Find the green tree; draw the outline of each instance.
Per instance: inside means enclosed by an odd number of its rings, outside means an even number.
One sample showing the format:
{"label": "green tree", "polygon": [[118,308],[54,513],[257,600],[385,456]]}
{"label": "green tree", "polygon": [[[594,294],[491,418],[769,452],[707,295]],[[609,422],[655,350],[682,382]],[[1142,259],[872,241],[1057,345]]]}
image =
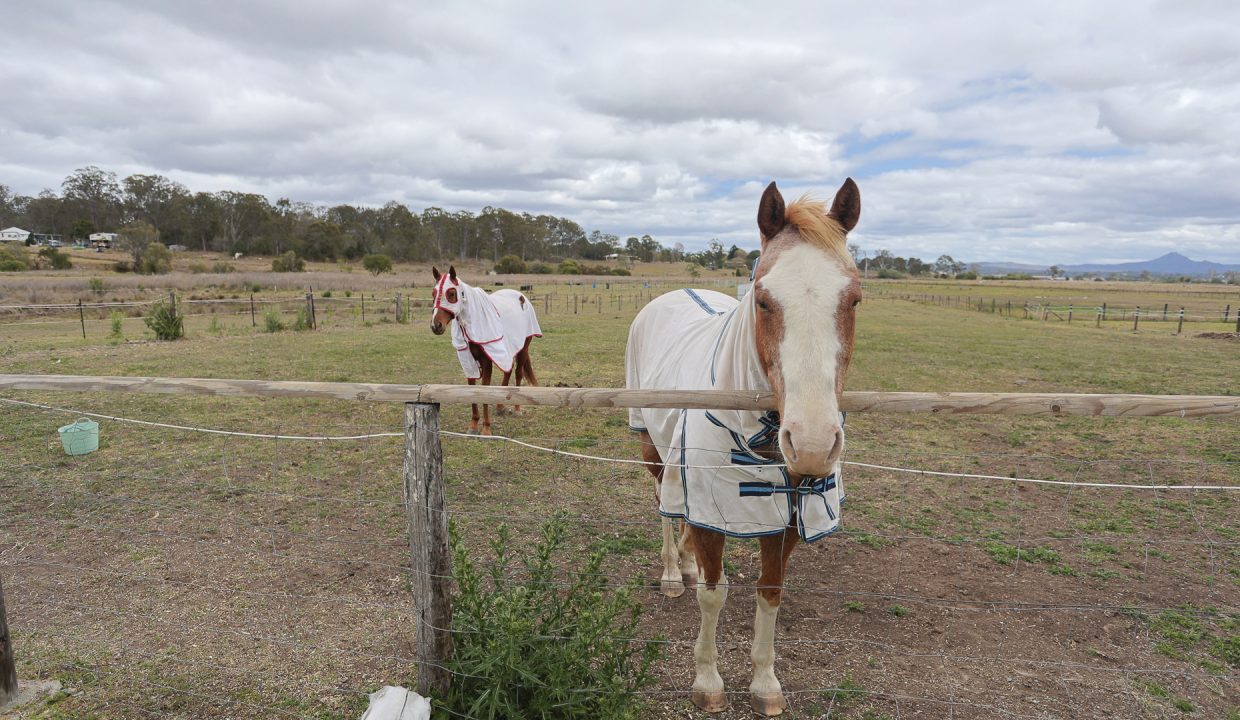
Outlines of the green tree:
{"label": "green tree", "polygon": [[123,199],[126,213],[131,219],[146,222],[156,229],[164,243],[186,238],[188,219],[185,202],[191,195],[184,186],[161,175],[136,174],[125,178],[122,183],[124,188]]}
{"label": "green tree", "polygon": [[88,166],[77,170],[63,181],[62,190],[65,200],[76,207],[78,212],[90,220],[91,224],[97,228],[115,226],[119,218],[122,201],[122,194],[115,173],[102,170],[95,166]]}
{"label": "green tree", "polygon": [[171,253],[163,243],[155,241],[150,243],[143,251],[139,263],[135,265],[135,271],[144,274],[165,274],[171,271],[172,267]]}
{"label": "green tree", "polygon": [[381,254],[368,254],[363,257],[362,263],[364,268],[377,276],[378,274],[392,271],[392,264],[391,260],[387,255]]}
{"label": "green tree", "polygon": [[96,228],[90,221],[83,219],[78,219],[73,222],[70,229],[70,237],[74,239],[84,241],[88,239],[90,235],[96,232]]}
{"label": "green tree", "polygon": [[298,257],[296,253],[290,250],[272,260],[272,272],[303,272],[305,269],[305,261]]}
{"label": "green tree", "polygon": [[148,247],[158,242],[158,231],[146,222],[138,221],[120,228],[116,243],[118,248],[130,254],[132,258],[132,266],[135,272],[141,272],[143,256]]}
{"label": "green tree", "polygon": [[502,274],[512,274],[525,273],[527,269],[526,263],[515,255],[505,255],[495,266],[495,271]]}

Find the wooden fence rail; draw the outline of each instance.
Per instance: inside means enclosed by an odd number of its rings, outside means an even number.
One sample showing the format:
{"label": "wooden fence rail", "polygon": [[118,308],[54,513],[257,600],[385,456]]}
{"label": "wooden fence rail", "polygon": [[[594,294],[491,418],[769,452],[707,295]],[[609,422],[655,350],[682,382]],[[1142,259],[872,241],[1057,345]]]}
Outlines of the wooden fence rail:
{"label": "wooden fence rail", "polygon": [[[757,410],[775,409],[772,394],[724,390],[631,390],[611,388],[580,388],[358,383],[189,378],[0,374],[0,390],[67,391],[114,391],[164,394],[254,397],[291,397],[382,402],[456,404],[483,403],[576,407],[651,408],[695,408]],[[870,412],[958,414],[1204,417],[1208,416],[1240,416],[1240,396],[1030,393],[920,392],[849,391],[844,394],[843,411]]]}

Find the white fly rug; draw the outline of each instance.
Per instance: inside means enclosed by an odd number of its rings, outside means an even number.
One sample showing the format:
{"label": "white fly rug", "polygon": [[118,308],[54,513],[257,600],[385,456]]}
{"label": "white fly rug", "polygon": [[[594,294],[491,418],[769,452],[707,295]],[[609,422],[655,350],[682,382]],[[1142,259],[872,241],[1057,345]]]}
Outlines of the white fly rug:
{"label": "white fly rug", "polygon": [[481,375],[480,367],[469,349],[470,342],[478,344],[497,367],[505,374],[513,369],[514,359],[529,337],[542,337],[541,329],[531,303],[517,290],[505,289],[489,294],[462,281],[457,284],[461,307],[451,325],[451,341],[467,379],[478,379]]}
{"label": "white fly rug", "polygon": [[[800,487],[791,487],[786,469],[757,453],[777,443],[779,420],[774,412],[724,410],[630,409],[630,428],[648,431],[666,467],[660,487],[660,513],[731,536],[748,537],[780,534],[791,524],[805,541],[817,540],[838,529],[844,496],[839,463],[827,478],[804,479]],[[769,392],[770,387],[758,358],[754,340],[755,316],[753,293],[740,302],[724,294],[706,290],[683,290],[662,295],[644,308],[630,327],[626,355],[626,385],[631,389],[724,389]]]}

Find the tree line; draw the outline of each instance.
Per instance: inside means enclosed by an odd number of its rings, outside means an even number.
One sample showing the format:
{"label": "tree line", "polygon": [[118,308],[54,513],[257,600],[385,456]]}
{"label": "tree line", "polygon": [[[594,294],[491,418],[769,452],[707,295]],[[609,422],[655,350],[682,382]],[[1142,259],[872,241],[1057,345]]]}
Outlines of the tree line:
{"label": "tree line", "polygon": [[536,215],[488,206],[476,213],[431,207],[416,213],[398,201],[375,207],[347,205],[326,206],[280,198],[273,203],[261,194],[232,191],[195,192],[162,175],[134,174],[119,180],[114,172],[88,165],[65,178],[59,194],[49,188],[32,197],[13,193],[9,187],[0,183],[0,228],[14,226],[35,232],[82,240],[96,232],[128,232],[157,240],[164,245],[182,245],[194,249],[257,255],[282,255],[290,251],[307,260],[331,261],[383,254],[401,261],[468,259],[496,261],[509,254],[525,260],[575,258],[600,261],[612,254],[628,255],[644,261],[677,261],[685,258],[683,246],[665,247],[648,234],[621,239],[616,235],[595,230],[588,233],[572,219],[543,214]]}

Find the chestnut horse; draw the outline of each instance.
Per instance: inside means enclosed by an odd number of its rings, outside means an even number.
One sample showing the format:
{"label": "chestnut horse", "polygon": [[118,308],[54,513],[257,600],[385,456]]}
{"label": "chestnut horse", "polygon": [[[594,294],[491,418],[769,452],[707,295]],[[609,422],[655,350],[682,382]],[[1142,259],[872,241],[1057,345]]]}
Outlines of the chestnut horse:
{"label": "chestnut horse", "polygon": [[[762,194],[757,219],[762,245],[752,290],[740,301],[705,289],[668,292],[645,307],[631,325],[626,355],[627,386],[635,389],[723,389],[773,393],[778,411],[770,412],[641,409],[630,412],[630,426],[641,433],[643,461],[655,478],[663,522],[663,591],[673,598],[695,584],[702,619],[695,649],[696,676],[691,690],[694,704],[711,713],[727,708],[727,696],[717,666],[716,627],[729,587],[722,568],[725,536],[759,537],[761,556],[752,651],[753,673],[750,691],[753,708],[764,715],[779,715],[788,705],[774,671],[774,634],[788,560],[798,541],[815,541],[838,528],[842,485],[838,470],[844,441],[840,402],[853,348],[855,309],[862,297],[858,272],[846,248],[846,236],[860,216],[860,192],[850,177],[837,192],[831,208],[804,197],[788,207],[773,181]],[[679,547],[671,521],[683,519]]]}
{"label": "chestnut horse", "polygon": [[[541,337],[541,331],[532,304],[518,291],[505,289],[489,294],[482,290],[468,285],[457,276],[454,266],[450,266],[448,274],[442,274],[434,267],[433,311],[430,330],[440,336],[450,326],[452,343],[470,386],[480,379],[483,385],[490,385],[494,366],[498,366],[503,374],[502,383],[506,387],[514,370],[516,374],[515,383],[519,387],[524,379],[531,385],[538,384],[528,352],[532,337]],[[489,405],[482,405],[481,424],[478,404],[472,405],[472,418],[467,433],[491,436]],[[497,405],[497,413],[504,414],[504,405]],[[520,414],[520,405],[513,409],[514,414]]]}

